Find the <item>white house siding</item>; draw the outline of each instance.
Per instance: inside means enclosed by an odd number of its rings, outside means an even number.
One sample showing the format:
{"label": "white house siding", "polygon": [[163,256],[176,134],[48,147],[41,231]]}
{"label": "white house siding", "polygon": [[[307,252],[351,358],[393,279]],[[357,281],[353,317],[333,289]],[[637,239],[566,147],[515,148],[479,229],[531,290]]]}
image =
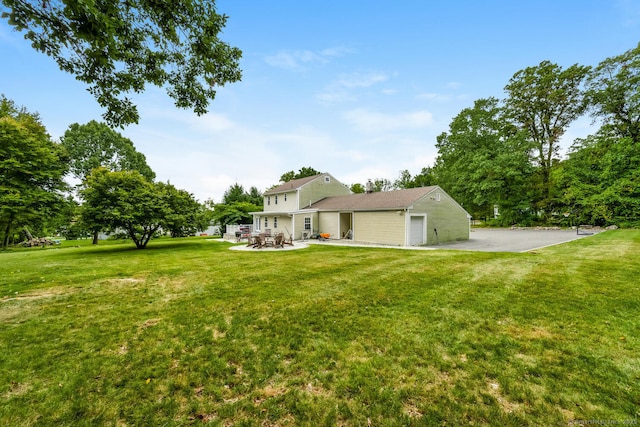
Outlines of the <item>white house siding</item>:
{"label": "white house siding", "polygon": [[[292,229],[291,225],[292,223],[291,217],[287,215],[278,215],[277,227],[271,227],[272,231],[272,234],[276,234],[281,232],[285,234],[285,238],[289,238],[289,233],[291,233]],[[272,226],[274,223],[273,219],[271,219]]]}
{"label": "white house siding", "polygon": [[405,216],[403,211],[373,211],[368,212],[354,212],[354,230],[354,240],[358,241],[401,246],[405,245]]}
{"label": "white house siding", "polygon": [[305,231],[304,228],[305,223],[304,218],[309,216],[311,219],[311,234],[318,233],[318,212],[302,212],[294,215],[293,233],[294,239],[302,239],[302,233]]}
{"label": "white house siding", "polygon": [[[266,212],[263,214],[254,216],[254,232],[256,233],[265,231],[265,229],[270,229],[272,235],[281,232],[285,233],[286,239],[293,230],[292,219],[288,214],[281,213],[273,214]],[[265,228],[265,217],[267,220],[267,225]],[[255,221],[255,218],[259,218],[259,221]]]}
{"label": "white house siding", "polygon": [[264,197],[264,201],[263,203],[265,212],[274,211],[294,211],[298,209],[297,202],[297,194],[296,190],[288,192],[269,195]]}
{"label": "white house siding", "polygon": [[338,212],[320,212],[318,216],[319,216],[318,229],[320,233],[329,233],[332,238],[340,238],[340,216]]}

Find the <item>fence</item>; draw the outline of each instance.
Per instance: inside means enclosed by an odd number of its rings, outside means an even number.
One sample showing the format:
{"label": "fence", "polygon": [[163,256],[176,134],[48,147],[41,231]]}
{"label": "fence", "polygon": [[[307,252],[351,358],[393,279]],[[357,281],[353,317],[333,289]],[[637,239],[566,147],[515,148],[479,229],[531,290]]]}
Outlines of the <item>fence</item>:
{"label": "fence", "polygon": [[226,233],[228,234],[235,235],[236,232],[240,232],[243,234],[247,234],[245,233],[251,234],[253,231],[253,225],[251,224],[228,224],[230,225],[226,225]]}

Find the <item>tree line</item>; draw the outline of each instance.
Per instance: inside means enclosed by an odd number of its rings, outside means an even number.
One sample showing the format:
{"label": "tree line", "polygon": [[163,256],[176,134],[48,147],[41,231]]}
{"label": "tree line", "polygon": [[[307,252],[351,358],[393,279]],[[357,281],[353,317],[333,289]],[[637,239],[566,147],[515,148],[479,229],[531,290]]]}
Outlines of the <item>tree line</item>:
{"label": "tree line", "polygon": [[[517,71],[505,86],[506,97],[480,99],[453,118],[448,130],[437,137],[437,155],[434,165],[426,167],[414,177],[405,169],[391,187],[400,188],[439,184],[475,218],[486,219],[495,225],[576,224],[640,226],[640,44],[631,50],[604,60],[594,67],[575,64],[565,69],[548,61]],[[565,158],[560,156],[560,140],[572,122],[586,114],[592,118],[595,130],[594,134],[574,140]]]}
{"label": "tree line", "polygon": [[[403,169],[395,181],[380,177],[372,180],[374,192],[439,184],[475,218],[486,219],[497,225],[512,225],[586,223],[597,225],[639,226],[640,220],[640,44],[634,49],[604,60],[595,67],[576,64],[565,69],[548,61],[517,71],[505,86],[506,97],[480,99],[453,118],[448,130],[436,138],[437,157],[433,165],[426,166],[415,176]],[[0,240],[3,248],[19,239],[25,226],[38,234],[61,232],[70,237],[89,234],[96,240],[99,231],[122,231],[140,247],[145,247],[151,237],[162,231],[177,237],[192,234],[212,223],[223,225],[250,221],[250,212],[263,210],[262,194],[255,186],[246,191],[237,182],[226,191],[221,203],[197,202],[191,194],[168,183],[155,182],[155,174],[131,142],[104,123],[71,124],[59,142],[52,141],[38,116],[0,95]],[[597,126],[594,134],[574,140],[565,159],[560,156],[560,140],[572,122],[588,114]],[[279,178],[282,182],[318,174],[311,166],[287,172]],[[71,175],[81,184],[71,189],[63,178]],[[365,192],[364,184],[356,183],[349,187],[355,193]]]}
{"label": "tree line", "polygon": [[[71,124],[59,142],[52,141],[38,115],[18,106],[11,100],[0,95],[0,237],[3,247],[22,240],[29,230],[35,234],[44,235],[60,234],[68,238],[91,235],[96,244],[99,232],[122,233],[133,240],[138,248],[144,248],[152,237],[161,231],[176,237],[192,234],[206,228],[210,219],[205,206],[196,201],[191,194],[168,183],[156,182],[154,173],[147,163],[144,155],[136,150],[132,142],[105,124],[92,121],[84,125]],[[80,183],[73,188],[65,180],[65,176],[72,176]]]}

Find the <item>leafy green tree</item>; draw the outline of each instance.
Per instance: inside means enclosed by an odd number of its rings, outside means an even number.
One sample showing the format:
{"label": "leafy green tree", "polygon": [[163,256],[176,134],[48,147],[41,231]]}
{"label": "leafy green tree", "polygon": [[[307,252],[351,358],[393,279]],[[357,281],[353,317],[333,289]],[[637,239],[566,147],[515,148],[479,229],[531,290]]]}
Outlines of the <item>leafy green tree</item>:
{"label": "leafy green tree", "polygon": [[615,224],[621,226],[640,226],[640,144],[635,143],[630,137],[619,138],[618,134],[610,126],[605,126],[596,134],[576,141],[572,147],[567,159],[562,164],[561,172],[558,178],[562,202],[566,211],[574,217],[576,222],[603,225]]}
{"label": "leafy green tree", "polygon": [[602,119],[604,123],[610,126],[619,137],[629,137],[636,143],[640,143],[640,42],[637,47],[617,56],[605,59],[590,72],[586,80],[586,95],[593,115]]}
{"label": "leafy green tree", "polygon": [[297,173],[290,171],[283,174],[280,178],[280,182],[288,182],[292,180],[297,179],[314,176],[322,173],[311,167],[302,167]]}
{"label": "leafy green tree", "polygon": [[224,193],[222,203],[225,204],[229,204],[235,202],[248,202],[249,195],[245,191],[243,186],[237,183],[235,183],[227,189]]}
{"label": "leafy green tree", "polygon": [[399,177],[394,181],[393,186],[394,189],[406,189],[416,187],[410,172],[406,169],[401,171],[400,172]]}
{"label": "leafy green tree", "polygon": [[120,1],[56,0],[42,1],[2,0],[2,15],[16,30],[25,32],[25,38],[31,41],[33,48],[52,57],[61,69],[74,75],[79,80],[87,84],[89,91],[106,110],[104,117],[110,125],[119,126],[138,122],[139,116],[136,107],[126,95],[144,91],[146,85],[165,86],[178,108],[192,108],[198,115],[206,113],[209,102],[216,96],[215,87],[240,80],[239,60],[242,52],[219,39],[219,35],[226,23],[228,16],[217,14],[214,0],[186,0],[178,2],[152,2],[137,0]]}
{"label": "leafy green tree", "polygon": [[541,186],[537,208],[549,211],[550,197],[552,185],[550,181],[552,168],[559,158],[560,139],[570,124],[584,113],[586,106],[582,84],[589,71],[589,67],[576,64],[564,70],[559,66],[548,61],[543,61],[537,66],[518,71],[504,88],[508,95],[505,102],[509,117],[525,131],[534,144],[532,154],[539,168]]}
{"label": "leafy green tree", "polygon": [[[112,129],[107,124],[91,121],[85,125],[71,124],[61,139],[61,144],[65,147],[70,157],[70,170],[74,177],[83,182],[95,168],[104,167],[112,171],[135,170],[139,172],[147,179],[151,181],[155,180],[155,174],[147,164],[145,156],[136,150],[132,141]],[[98,230],[94,228],[93,244],[98,244]]]}
{"label": "leafy green tree", "polygon": [[261,206],[263,206],[263,194],[254,186],[252,186],[248,194],[248,202],[254,205]]}
{"label": "leafy green tree", "polygon": [[42,224],[48,219],[56,215],[64,201],[64,192],[68,188],[62,179],[67,170],[67,160],[64,148],[51,141],[37,114],[29,113],[26,109],[18,107],[11,101],[0,95],[0,232],[2,247],[6,247],[13,238],[15,229],[25,227],[42,228]]}
{"label": "leafy green tree", "polygon": [[373,180],[372,181],[372,188],[374,192],[389,191],[393,189],[393,183],[389,180],[385,178],[377,178]]}
{"label": "leafy green tree", "polygon": [[247,202],[255,205],[262,206],[263,204],[263,196],[258,189],[254,186],[251,187],[249,192],[247,193],[242,185],[235,183],[226,190],[223,196],[222,204],[230,204],[234,202]]}
{"label": "leafy green tree", "polygon": [[421,172],[413,177],[407,169],[400,171],[399,176],[393,183],[393,189],[406,189],[410,188],[430,186],[435,184],[435,178],[432,171],[431,167],[426,167],[421,170]]}
{"label": "leafy green tree", "polygon": [[463,110],[455,117],[449,127],[449,132],[441,134],[437,139],[438,156],[433,171],[426,171],[434,174],[436,182],[469,211],[475,218],[485,218],[492,216],[494,205],[498,204],[504,222],[515,222],[531,205],[527,189],[533,168],[529,161],[530,144],[505,117],[503,109],[496,98],[475,100],[474,106]]}
{"label": "leafy green tree", "polygon": [[112,171],[136,170],[152,182],[155,178],[155,174],[148,165],[144,155],[136,150],[132,141],[112,129],[107,124],[91,121],[83,126],[76,123],[69,126],[61,140],[62,145],[66,148],[70,158],[70,171],[76,179],[83,180],[97,167],[104,167]]}
{"label": "leafy green tree", "polygon": [[358,194],[365,193],[366,191],[365,186],[359,183],[355,183],[350,186],[350,191],[351,191],[356,194]]}
{"label": "leafy green tree", "polygon": [[63,208],[59,215],[55,220],[55,230],[68,240],[74,240],[80,238],[90,237],[91,233],[90,231],[81,220],[81,207],[78,201],[70,193],[66,198]]}
{"label": "leafy green tree", "polygon": [[206,229],[209,221],[205,211],[205,207],[196,200],[193,195],[185,190],[176,189],[173,185],[167,184],[161,182],[156,184],[161,199],[166,203],[167,209],[163,221],[163,231],[169,232],[172,237],[184,237],[192,235],[199,231]]}
{"label": "leafy green tree", "polygon": [[137,171],[110,171],[105,168],[97,168],[88,176],[80,193],[83,200],[82,219],[93,229],[113,231],[124,230],[139,249],[145,248],[151,238],[162,229],[183,235],[191,230],[190,224],[197,221],[199,213],[199,206],[188,193],[176,189],[169,184],[150,182]]}
{"label": "leafy green tree", "polygon": [[263,210],[263,205],[255,205],[249,202],[243,201],[237,201],[226,204],[219,204],[215,205],[212,216],[214,223],[220,225],[221,229],[224,230],[225,226],[231,224],[242,224],[251,223],[253,218],[250,212],[258,212]]}
{"label": "leafy green tree", "polygon": [[436,179],[434,175],[432,167],[424,167],[419,174],[413,177],[414,185],[416,187],[423,187],[435,185],[437,184]]}

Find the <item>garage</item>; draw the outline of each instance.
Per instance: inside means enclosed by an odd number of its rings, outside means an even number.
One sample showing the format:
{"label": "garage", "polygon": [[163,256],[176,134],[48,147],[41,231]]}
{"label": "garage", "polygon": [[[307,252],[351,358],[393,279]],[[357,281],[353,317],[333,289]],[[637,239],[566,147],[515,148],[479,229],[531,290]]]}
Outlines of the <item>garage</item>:
{"label": "garage", "polygon": [[426,216],[420,215],[410,215],[410,228],[409,246],[417,246],[422,245],[426,243]]}

